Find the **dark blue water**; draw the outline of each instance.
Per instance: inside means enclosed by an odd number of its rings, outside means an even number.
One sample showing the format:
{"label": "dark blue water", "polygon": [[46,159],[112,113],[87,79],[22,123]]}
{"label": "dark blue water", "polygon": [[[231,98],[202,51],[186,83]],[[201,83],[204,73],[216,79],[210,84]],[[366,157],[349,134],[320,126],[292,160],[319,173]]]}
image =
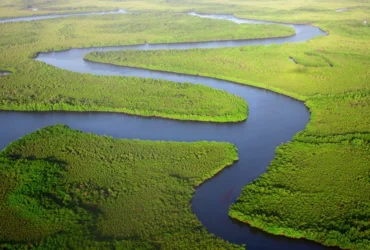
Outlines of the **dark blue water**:
{"label": "dark blue water", "polygon": [[[233,221],[228,216],[228,210],[230,206],[238,197],[243,187],[263,173],[274,156],[274,151],[277,146],[290,140],[296,133],[304,128],[309,120],[309,112],[303,103],[285,96],[269,91],[221,80],[203,77],[130,68],[90,62],[83,60],[84,55],[89,52],[119,50],[125,49],[138,50],[181,49],[232,47],[238,46],[279,44],[289,42],[301,42],[326,34],[316,27],[305,25],[287,25],[296,29],[296,35],[290,37],[231,41],[167,44],[150,44],[114,47],[74,49],[66,51],[38,54],[37,60],[71,71],[101,75],[116,75],[163,79],[178,82],[189,82],[195,84],[202,84],[241,96],[249,103],[249,116],[246,122],[226,124],[205,123],[169,120],[157,118],[146,118],[121,114],[103,113],[44,112],[0,112],[1,127],[0,132],[0,149],[21,136],[48,125],[62,123],[79,130],[112,136],[118,138],[135,138],[149,140],[193,141],[203,140],[232,142],[238,147],[240,160],[198,188],[192,201],[192,208],[197,217],[210,232],[228,241],[241,244],[246,244],[249,250],[265,249],[290,250],[326,249],[318,244],[311,242],[270,235],[261,231]],[[214,18],[228,20],[238,23],[271,23],[269,22],[241,19],[229,15],[201,15],[194,13],[188,14],[204,18]],[[55,18],[59,16],[49,16],[45,17],[11,19],[11,21],[27,21],[43,19],[49,17]]]}

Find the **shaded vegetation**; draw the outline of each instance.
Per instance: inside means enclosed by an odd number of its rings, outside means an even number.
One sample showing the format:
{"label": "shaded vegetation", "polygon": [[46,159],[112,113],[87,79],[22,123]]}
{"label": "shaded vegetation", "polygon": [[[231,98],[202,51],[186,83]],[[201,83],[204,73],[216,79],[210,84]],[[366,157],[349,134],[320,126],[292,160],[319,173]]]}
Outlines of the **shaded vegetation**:
{"label": "shaded vegetation", "polygon": [[0,230],[0,246],[9,249],[31,246],[46,249],[116,248],[125,249],[188,249],[189,245],[194,249],[239,249],[240,247],[225,242],[208,233],[191,211],[190,201],[194,192],[194,187],[198,185],[238,159],[236,147],[229,143],[203,142],[186,143],[174,142],[128,140],[116,140],[110,137],[102,137],[73,130],[61,125],[57,125],[39,130],[9,145],[0,155],[0,216],[2,223]]}

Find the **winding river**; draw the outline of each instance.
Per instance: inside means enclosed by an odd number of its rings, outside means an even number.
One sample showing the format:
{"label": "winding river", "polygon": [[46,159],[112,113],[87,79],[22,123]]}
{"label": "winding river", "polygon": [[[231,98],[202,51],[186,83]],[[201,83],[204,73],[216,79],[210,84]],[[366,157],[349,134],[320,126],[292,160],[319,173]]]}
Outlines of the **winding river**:
{"label": "winding river", "polygon": [[[161,79],[179,82],[189,82],[195,84],[202,84],[242,96],[249,104],[249,116],[247,121],[239,123],[224,124],[169,120],[158,118],[149,118],[120,114],[87,112],[83,113],[65,112],[0,112],[0,148],[4,147],[11,142],[22,136],[45,126],[60,123],[66,124],[72,128],[99,134],[104,134],[119,138],[136,138],[148,140],[195,141],[199,140],[232,142],[238,147],[240,160],[210,180],[201,185],[196,191],[192,203],[192,208],[197,217],[210,232],[228,241],[247,245],[248,250],[266,249],[283,250],[290,250],[327,249],[321,245],[304,240],[289,239],[285,237],[271,235],[232,220],[228,216],[229,206],[237,199],[243,187],[263,173],[274,156],[275,147],[290,140],[296,133],[304,128],[309,120],[310,114],[303,103],[283,95],[261,89],[212,78],[123,67],[90,62],[83,60],[84,54],[95,51],[130,50],[152,50],[233,47],[252,45],[264,45],[306,41],[317,36],[326,35],[319,28],[308,25],[283,24],[295,28],[296,35],[289,37],[231,41],[223,41],[169,44],[148,44],[129,46],[88,48],[38,54],[37,60],[64,69],[77,72],[101,75],[119,75]],[[238,18],[231,15],[202,15],[194,13],[188,13],[194,16],[227,20],[238,23],[272,23]],[[72,15],[51,15],[45,16],[17,18],[0,20],[0,23],[20,21],[29,21],[70,16]],[[122,10],[118,12],[95,13],[91,14],[127,13]]]}

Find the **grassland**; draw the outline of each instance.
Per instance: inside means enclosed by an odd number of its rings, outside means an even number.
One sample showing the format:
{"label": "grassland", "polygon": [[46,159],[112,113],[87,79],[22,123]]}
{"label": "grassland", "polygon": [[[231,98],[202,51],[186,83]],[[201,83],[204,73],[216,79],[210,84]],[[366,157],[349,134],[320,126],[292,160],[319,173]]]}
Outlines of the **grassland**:
{"label": "grassland", "polygon": [[206,232],[191,210],[190,202],[195,187],[238,159],[236,147],[229,143],[205,142],[190,143],[128,140],[120,140],[80,132],[61,125],[57,125],[39,130],[14,142],[0,153],[0,216],[2,223],[0,229],[0,246],[7,249],[31,247],[46,249],[110,249],[114,248],[125,249],[186,249],[190,246],[194,249],[240,249],[240,246],[232,245]]}
{"label": "grassland", "polygon": [[[311,111],[311,120],[305,130],[295,136],[292,142],[278,148],[276,157],[269,168],[267,173],[245,187],[237,202],[230,208],[229,216],[271,233],[297,238],[305,238],[319,242],[325,245],[338,246],[345,249],[370,249],[369,202],[370,134],[370,54],[368,49],[370,45],[370,26],[362,21],[370,19],[370,6],[364,2],[346,1],[339,4],[351,8],[347,12],[336,12],[334,8],[338,3],[321,2],[315,1],[309,3],[310,7],[305,8],[305,3],[299,2],[300,8],[293,8],[294,3],[278,6],[279,1],[264,1],[259,5],[255,4],[255,9],[247,11],[242,8],[235,12],[238,16],[251,18],[289,22],[309,22],[320,27],[329,33],[329,37],[320,37],[304,43],[202,50],[198,49],[185,51],[151,51],[143,52],[123,51],[117,54],[107,53],[97,53],[88,55],[88,59],[122,65],[215,77],[264,88],[288,95],[303,101]],[[261,10],[263,3],[271,3],[270,8]],[[290,56],[296,63],[289,61]]]}

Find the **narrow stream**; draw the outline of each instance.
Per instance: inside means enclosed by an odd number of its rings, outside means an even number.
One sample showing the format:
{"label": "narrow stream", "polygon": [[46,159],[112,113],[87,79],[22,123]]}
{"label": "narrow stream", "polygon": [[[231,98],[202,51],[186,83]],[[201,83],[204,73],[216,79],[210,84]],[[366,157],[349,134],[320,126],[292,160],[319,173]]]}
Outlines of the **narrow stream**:
{"label": "narrow stream", "polygon": [[[84,54],[96,51],[129,50],[153,50],[234,47],[242,46],[278,44],[290,42],[301,42],[326,34],[318,28],[308,25],[283,24],[292,27],[296,30],[296,35],[289,37],[246,40],[167,44],[148,44],[129,46],[86,48],[39,54],[36,60],[64,69],[76,72],[100,75],[117,75],[161,79],[179,82],[189,82],[195,84],[201,84],[242,96],[249,104],[249,116],[246,122],[226,124],[207,123],[150,118],[120,114],[88,112],[83,113],[65,112],[0,112],[0,148],[4,147],[11,142],[22,136],[45,126],[61,123],[82,131],[108,135],[118,138],[135,138],[149,140],[191,141],[205,140],[210,141],[225,141],[234,143],[238,147],[240,160],[231,167],[226,169],[216,176],[202,185],[196,190],[192,203],[192,208],[197,217],[210,232],[228,241],[241,244],[246,244],[248,250],[267,249],[292,250],[327,249],[319,244],[303,240],[290,239],[282,236],[274,236],[240,223],[236,223],[228,217],[228,210],[231,204],[236,200],[244,186],[255,179],[263,173],[273,158],[275,149],[279,145],[288,141],[308,123],[310,114],[303,103],[283,95],[261,89],[212,78],[164,72],[102,64],[83,60]],[[250,20],[237,18],[231,15],[206,15],[194,13],[188,14],[203,18],[213,18],[227,20],[237,23],[272,23],[262,21]],[[28,21],[71,16],[72,14],[19,18],[9,19],[9,21]],[[122,10],[115,13],[128,13]],[[8,21],[4,19],[0,23]]]}
{"label": "narrow stream", "polygon": [[11,74],[10,72],[2,71],[0,71],[0,77],[3,76],[5,76]]}

